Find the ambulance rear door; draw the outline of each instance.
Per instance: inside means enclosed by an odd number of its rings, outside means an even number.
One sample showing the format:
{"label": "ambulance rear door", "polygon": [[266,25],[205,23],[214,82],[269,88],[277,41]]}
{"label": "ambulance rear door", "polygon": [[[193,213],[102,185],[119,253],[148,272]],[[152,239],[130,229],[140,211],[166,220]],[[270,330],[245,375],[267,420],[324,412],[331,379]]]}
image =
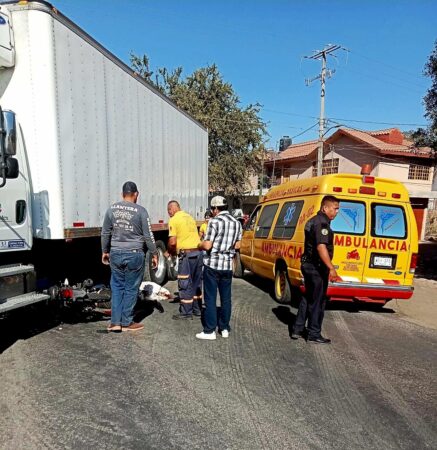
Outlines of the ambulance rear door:
{"label": "ambulance rear door", "polygon": [[362,201],[345,199],[338,197],[340,201],[340,208],[336,218],[332,221],[331,226],[334,232],[334,253],[333,262],[336,267],[338,274],[345,283],[362,283],[365,271],[367,254],[366,244],[368,237],[368,233],[370,221],[366,202]]}
{"label": "ambulance rear door", "polygon": [[370,205],[370,230],[367,246],[367,253],[365,263],[366,269],[363,281],[366,283],[386,285],[394,286],[399,285],[404,285],[404,281],[409,269],[409,261],[410,257],[409,244],[410,235],[405,206],[401,203],[391,202],[376,202],[372,201]]}

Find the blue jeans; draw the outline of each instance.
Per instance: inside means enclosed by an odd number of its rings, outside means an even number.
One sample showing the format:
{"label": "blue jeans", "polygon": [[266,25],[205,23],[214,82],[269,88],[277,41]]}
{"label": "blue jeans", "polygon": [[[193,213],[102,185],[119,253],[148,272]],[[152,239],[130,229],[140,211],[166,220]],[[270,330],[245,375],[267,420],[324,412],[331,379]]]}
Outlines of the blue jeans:
{"label": "blue jeans", "polygon": [[129,326],[133,320],[133,312],[138,296],[139,286],[144,276],[145,260],[145,254],[141,251],[136,252],[130,251],[111,250],[110,255],[111,279],[111,323],[115,325]]}
{"label": "blue jeans", "polygon": [[[231,301],[232,271],[230,270],[216,270],[204,265],[203,277],[205,310],[204,321],[204,332],[208,334],[214,332],[218,326],[219,331],[227,330],[230,331],[230,327],[229,325],[231,314],[231,310],[232,306]],[[220,295],[220,299],[221,307],[218,315],[217,312],[216,302],[217,296],[217,289]]]}

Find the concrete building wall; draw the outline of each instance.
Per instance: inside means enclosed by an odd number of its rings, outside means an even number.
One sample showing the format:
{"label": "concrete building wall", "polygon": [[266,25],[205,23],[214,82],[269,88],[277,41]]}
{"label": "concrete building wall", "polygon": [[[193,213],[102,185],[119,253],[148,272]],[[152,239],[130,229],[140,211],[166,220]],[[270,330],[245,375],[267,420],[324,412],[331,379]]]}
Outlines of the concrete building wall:
{"label": "concrete building wall", "polygon": [[371,164],[372,168],[371,174],[375,176],[380,176],[378,173],[378,166],[379,158],[378,154],[373,147],[357,142],[357,141],[345,136],[341,136],[334,144],[330,144],[328,148],[328,152],[325,156],[325,160],[332,157],[332,153],[338,157],[339,157],[339,172],[348,173],[360,173],[363,164]]}

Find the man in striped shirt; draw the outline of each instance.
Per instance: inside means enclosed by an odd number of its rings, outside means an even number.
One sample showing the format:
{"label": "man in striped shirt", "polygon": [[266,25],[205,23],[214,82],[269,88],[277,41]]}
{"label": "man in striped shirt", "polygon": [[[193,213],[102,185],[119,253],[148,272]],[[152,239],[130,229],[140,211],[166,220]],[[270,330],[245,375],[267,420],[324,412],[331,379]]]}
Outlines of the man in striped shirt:
{"label": "man in striped shirt", "polygon": [[[217,327],[223,338],[228,338],[230,329],[229,325],[231,314],[231,290],[233,270],[233,260],[235,251],[239,249],[242,236],[242,228],[240,222],[229,213],[225,197],[217,196],[211,200],[211,209],[213,217],[209,222],[204,240],[199,244],[198,248],[206,251],[203,274],[205,311],[204,320],[204,330],[196,335],[196,339],[215,340]],[[216,305],[217,289],[220,293],[221,306],[218,318]]]}

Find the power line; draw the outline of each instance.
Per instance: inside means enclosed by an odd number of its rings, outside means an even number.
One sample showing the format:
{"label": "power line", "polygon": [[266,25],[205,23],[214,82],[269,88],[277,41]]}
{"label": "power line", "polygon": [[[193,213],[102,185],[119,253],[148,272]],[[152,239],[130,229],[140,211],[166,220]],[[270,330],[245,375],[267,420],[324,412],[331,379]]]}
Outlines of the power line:
{"label": "power line", "polygon": [[[339,124],[339,123],[335,121],[338,120],[345,122],[365,123],[370,124],[386,125],[399,126],[413,126],[426,127],[427,125],[428,124],[408,123],[401,123],[385,122],[371,121],[352,119],[333,117],[330,118],[327,118],[328,123],[330,121],[334,123]],[[362,130],[357,130],[360,131],[364,131]]]}
{"label": "power line", "polygon": [[390,68],[400,72],[402,72],[411,77],[415,78],[419,78],[417,74],[414,74],[403,69],[386,63],[370,57],[366,56],[355,51],[350,50],[350,52],[360,57],[376,63]]}
{"label": "power line", "polygon": [[318,122],[317,122],[310,127],[306,129],[300,133],[296,135],[291,137],[292,140],[304,134],[312,129],[318,125]]}
{"label": "power line", "polygon": [[[424,127],[428,126],[427,124],[411,123],[405,123],[385,122],[373,121],[369,120],[369,121],[364,120],[352,119],[333,117],[327,117],[326,120],[327,122],[331,121],[335,123],[334,120],[339,120],[349,122],[365,123],[372,124],[382,125],[405,126],[415,126]],[[318,117],[298,114],[298,113],[273,110],[265,108],[262,108],[263,111],[272,112],[278,114],[286,115],[295,116],[314,119],[319,119]]]}
{"label": "power line", "polygon": [[[368,74],[362,71],[358,71],[350,68],[350,67],[346,69],[360,76],[370,78],[370,79],[379,81],[383,83],[389,83],[390,85],[400,87],[400,88],[408,90],[416,94],[422,95],[424,91],[419,91],[418,89],[410,88],[412,87],[406,85],[406,83],[411,83],[407,81],[402,81],[396,80],[398,81],[397,83],[392,80],[393,79],[388,80],[381,78],[374,74]],[[423,86],[416,84],[416,85],[425,90],[428,89],[424,86]],[[393,78],[392,76],[388,75],[389,77]],[[404,83],[405,84],[399,84],[401,83],[399,82]]]}
{"label": "power line", "polygon": [[318,117],[314,116],[304,115],[296,113],[291,112],[287,112],[269,109],[267,108],[263,108],[261,109],[267,112],[270,112],[278,114],[294,116],[313,119],[318,119]]}

